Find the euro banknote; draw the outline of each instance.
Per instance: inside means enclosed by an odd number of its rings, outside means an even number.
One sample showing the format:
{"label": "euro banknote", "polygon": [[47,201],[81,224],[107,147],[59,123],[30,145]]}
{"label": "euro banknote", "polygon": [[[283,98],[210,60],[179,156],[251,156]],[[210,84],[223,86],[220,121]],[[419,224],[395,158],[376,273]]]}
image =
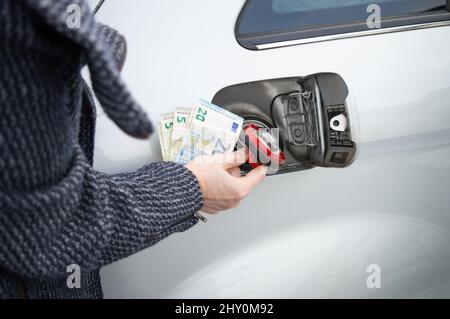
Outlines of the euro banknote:
{"label": "euro banknote", "polygon": [[175,161],[178,154],[183,144],[183,139],[187,132],[191,117],[191,113],[192,108],[176,108],[174,113],[173,120],[173,128],[171,137],[170,142],[169,152],[169,156],[168,161]]}
{"label": "euro banknote", "polygon": [[191,119],[179,150],[174,160],[176,162],[183,164],[187,163],[196,157],[202,155],[213,155],[219,153],[225,153],[233,151],[242,129],[243,122],[243,118],[207,101],[200,100],[197,106],[192,110]]}
{"label": "euro banknote", "polygon": [[166,113],[161,115],[160,121],[159,132],[160,143],[162,156],[164,161],[168,161],[170,156],[170,149],[171,139],[173,128],[173,122],[174,114],[172,113]]}

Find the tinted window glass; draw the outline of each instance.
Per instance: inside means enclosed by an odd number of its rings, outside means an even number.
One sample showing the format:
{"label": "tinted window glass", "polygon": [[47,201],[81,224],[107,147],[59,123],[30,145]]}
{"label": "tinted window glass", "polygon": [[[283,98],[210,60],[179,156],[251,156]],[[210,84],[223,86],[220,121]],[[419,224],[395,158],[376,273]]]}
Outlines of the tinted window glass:
{"label": "tinted window glass", "polygon": [[[381,9],[381,15],[382,27],[387,27],[392,26],[392,23],[383,25],[383,21],[391,20],[395,18],[405,18],[438,13],[447,13],[446,6],[446,0],[248,0],[240,16],[236,30],[237,36],[241,36],[268,33],[274,33],[287,30],[300,29],[304,30],[352,24],[361,23],[360,30],[364,30],[364,25],[371,12],[367,12],[369,4],[378,4]],[[402,24],[406,23],[403,19]]]}

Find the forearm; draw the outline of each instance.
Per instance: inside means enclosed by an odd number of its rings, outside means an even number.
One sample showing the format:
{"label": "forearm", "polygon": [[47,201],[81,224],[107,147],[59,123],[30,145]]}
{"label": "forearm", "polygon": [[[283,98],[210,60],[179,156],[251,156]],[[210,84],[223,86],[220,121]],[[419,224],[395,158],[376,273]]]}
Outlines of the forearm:
{"label": "forearm", "polygon": [[125,257],[120,255],[124,247],[136,251],[155,243],[172,233],[186,230],[198,222],[193,214],[203,207],[203,199],[197,179],[189,170],[182,166],[174,163],[152,163],[133,173],[120,174],[107,179],[110,186],[110,199],[114,200],[115,211],[112,231],[108,247],[103,255],[104,264]]}
{"label": "forearm", "polygon": [[203,203],[198,183],[195,177],[184,167],[171,163],[157,163],[151,164],[134,173],[110,176],[94,171],[86,162],[79,149],[72,166],[63,180],[49,188],[28,193],[3,192],[0,197],[2,210],[0,212],[0,263],[2,267],[27,277],[54,278],[66,275],[66,267],[71,264],[77,264],[85,271],[95,270],[106,264],[123,258],[157,242],[175,231],[183,231],[195,224],[196,219],[191,216],[202,207]]}

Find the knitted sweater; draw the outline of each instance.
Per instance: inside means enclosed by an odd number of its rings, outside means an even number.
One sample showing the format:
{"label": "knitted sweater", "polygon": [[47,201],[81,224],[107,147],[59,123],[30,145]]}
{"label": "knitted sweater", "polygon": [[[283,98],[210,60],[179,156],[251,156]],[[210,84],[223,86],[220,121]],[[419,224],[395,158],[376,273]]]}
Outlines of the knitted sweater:
{"label": "knitted sweater", "polygon": [[[109,175],[93,170],[92,164],[95,112],[92,95],[80,75],[81,68],[85,65],[89,67],[94,92],[105,112],[123,131],[135,137],[145,138],[154,130],[146,115],[128,92],[119,75],[125,51],[124,39],[113,30],[96,22],[84,0],[0,0],[0,297],[11,298],[24,296],[32,298],[102,298],[99,274],[100,267],[128,256],[154,244],[173,233],[186,230],[198,222],[194,214],[204,205],[198,181],[192,173],[183,166],[173,163],[151,163],[135,172]],[[81,272],[81,288],[67,288],[67,267],[72,264],[79,265]],[[81,7],[81,28],[68,28],[67,21],[70,3]]]}

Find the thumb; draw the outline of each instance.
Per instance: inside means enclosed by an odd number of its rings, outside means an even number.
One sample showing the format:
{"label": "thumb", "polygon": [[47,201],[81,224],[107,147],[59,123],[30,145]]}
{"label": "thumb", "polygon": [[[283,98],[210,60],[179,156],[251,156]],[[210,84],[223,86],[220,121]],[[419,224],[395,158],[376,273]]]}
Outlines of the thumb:
{"label": "thumb", "polygon": [[264,165],[262,165],[258,167],[249,172],[246,176],[241,179],[249,191],[255,187],[265,179],[267,173],[268,167]]}
{"label": "thumb", "polygon": [[224,162],[223,164],[225,169],[231,169],[239,166],[243,164],[247,161],[248,155],[248,151],[246,148],[242,148],[238,150],[224,155]]}

